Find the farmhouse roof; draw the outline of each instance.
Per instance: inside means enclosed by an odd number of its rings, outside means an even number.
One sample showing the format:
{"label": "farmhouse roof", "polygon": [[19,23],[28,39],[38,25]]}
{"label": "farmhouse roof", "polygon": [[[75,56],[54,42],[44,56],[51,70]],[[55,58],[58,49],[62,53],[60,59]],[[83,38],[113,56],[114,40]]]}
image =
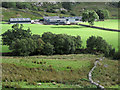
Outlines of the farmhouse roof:
{"label": "farmhouse roof", "polygon": [[61,17],[57,16],[45,16],[42,18],[47,19],[57,19]]}
{"label": "farmhouse roof", "polygon": [[29,18],[10,18],[10,21],[31,21],[31,19]]}
{"label": "farmhouse roof", "polygon": [[81,19],[82,17],[83,16],[77,17],[78,16],[74,17],[63,17],[66,19]]}
{"label": "farmhouse roof", "polygon": [[83,16],[76,17],[78,16],[74,17],[65,17],[53,16],[45,16],[42,18],[47,19],[81,19],[82,17]]}

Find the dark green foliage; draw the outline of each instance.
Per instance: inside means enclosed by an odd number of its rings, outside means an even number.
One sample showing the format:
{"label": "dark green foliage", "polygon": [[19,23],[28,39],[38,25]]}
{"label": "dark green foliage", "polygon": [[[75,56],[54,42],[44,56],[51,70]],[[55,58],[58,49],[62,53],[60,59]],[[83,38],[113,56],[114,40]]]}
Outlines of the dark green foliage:
{"label": "dark green foliage", "polygon": [[36,42],[34,42],[34,40],[30,38],[27,38],[23,39],[17,39],[13,41],[12,42],[9,47],[10,51],[11,49],[12,51],[15,55],[26,56],[30,55],[30,53],[34,52],[37,47]]}
{"label": "dark green foliage", "polygon": [[82,45],[82,41],[80,36],[75,37],[73,36],[74,37],[75,45],[76,49],[80,49]]}
{"label": "dark green foliage", "polygon": [[9,8],[16,8],[16,2],[3,2],[2,5],[2,7]]}
{"label": "dark green foliage", "polygon": [[115,53],[113,57],[115,59],[120,60],[120,51],[119,51]]}
{"label": "dark green foliage", "polygon": [[71,10],[72,6],[71,8],[71,3],[69,2],[62,2],[62,7],[68,10]]}
{"label": "dark green foliage", "polygon": [[54,52],[54,46],[52,45],[48,42],[47,42],[44,47],[43,52],[43,54],[48,55],[52,55]]}
{"label": "dark green foliage", "polygon": [[68,13],[64,10],[62,10],[61,12],[62,14],[66,14]]}
{"label": "dark green foliage", "polygon": [[76,16],[75,13],[71,13],[72,16]]}
{"label": "dark green foliage", "polygon": [[47,9],[46,12],[53,13],[58,13],[52,9]]}
{"label": "dark green foliage", "polygon": [[55,36],[55,44],[54,45],[55,49],[55,53],[60,54],[67,54],[74,53],[74,52],[76,48],[75,47],[75,43],[73,38],[71,38],[73,37],[65,34],[59,34]]}
{"label": "dark green foliage", "polygon": [[99,18],[99,17],[96,13],[95,11],[90,11],[86,10],[88,11],[83,12],[82,16],[82,20],[83,22],[87,22],[91,25],[94,25],[95,18],[97,21]]}
{"label": "dark green foliage", "polygon": [[92,36],[88,38],[87,41],[87,48],[89,51],[89,53],[91,53],[95,51],[96,52],[104,53],[106,57],[107,56],[111,56],[114,55],[115,51],[116,50],[112,48],[112,46],[107,43],[103,38],[98,36],[99,37]]}
{"label": "dark green foliage", "polygon": [[35,49],[34,54],[41,54],[42,49],[43,50],[45,42],[44,44],[44,42],[41,38],[40,35],[38,35],[34,34],[32,37],[32,38],[34,41],[35,43],[36,41],[37,46],[36,51]]}
{"label": "dark green foliage", "polygon": [[16,24],[12,26],[12,30],[9,30],[2,34],[2,40],[4,45],[8,45],[10,50],[12,50],[13,54],[17,55],[26,56],[32,54],[41,54],[42,49],[43,51],[44,45],[45,44],[40,37],[40,35],[32,35],[31,31],[29,30],[31,29],[25,30],[24,31],[23,26],[22,24],[19,28],[19,24]]}
{"label": "dark green foliage", "polygon": [[25,30],[23,29],[23,25],[20,25],[20,28],[18,24],[16,24],[12,26],[12,30],[7,30],[4,34],[3,32],[2,37],[3,45],[9,45],[13,42],[11,41],[15,41],[17,39],[30,38],[31,38],[31,33],[30,29]]}
{"label": "dark green foliage", "polygon": [[32,5],[30,3],[26,2],[17,2],[16,5],[17,8],[22,9],[31,9],[32,7]]}
{"label": "dark green foliage", "polygon": [[48,42],[54,46],[55,55],[56,54],[67,54],[74,53],[76,49],[79,49],[80,48],[82,43],[81,38],[82,37],[78,36],[77,37],[64,34],[54,34],[50,32],[47,32],[42,35],[42,39],[46,44]]}
{"label": "dark green foliage", "polygon": [[100,20],[104,20],[109,18],[109,11],[108,10],[98,9],[99,10],[96,10],[97,15],[98,14]]}
{"label": "dark green foliage", "polygon": [[118,8],[120,8],[120,0],[118,3]]}
{"label": "dark green foliage", "polygon": [[55,34],[54,34],[50,32],[46,32],[42,34],[42,39],[45,43],[49,42],[50,44],[54,44],[54,40]]}

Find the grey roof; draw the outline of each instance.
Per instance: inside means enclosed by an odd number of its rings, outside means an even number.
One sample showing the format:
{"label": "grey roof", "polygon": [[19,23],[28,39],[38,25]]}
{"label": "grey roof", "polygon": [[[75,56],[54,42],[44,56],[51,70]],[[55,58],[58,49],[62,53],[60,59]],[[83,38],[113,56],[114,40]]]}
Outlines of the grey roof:
{"label": "grey roof", "polygon": [[31,19],[29,18],[10,18],[10,21],[31,21]]}
{"label": "grey roof", "polygon": [[81,16],[79,17],[65,17],[63,18],[70,19],[81,19],[83,17]]}
{"label": "grey roof", "polygon": [[57,19],[61,17],[57,16],[45,16],[42,18],[47,19],[53,19],[51,18]]}
{"label": "grey roof", "polygon": [[65,17],[53,16],[45,16],[42,18],[47,19],[81,19],[82,17],[83,16],[76,17],[78,16],[74,17]]}

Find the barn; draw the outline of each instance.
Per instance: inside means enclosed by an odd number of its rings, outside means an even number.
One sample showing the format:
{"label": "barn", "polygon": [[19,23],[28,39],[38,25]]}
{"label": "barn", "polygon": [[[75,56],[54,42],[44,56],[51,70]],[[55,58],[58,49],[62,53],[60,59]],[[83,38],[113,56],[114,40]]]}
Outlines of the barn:
{"label": "barn", "polygon": [[47,16],[43,17],[44,19],[44,24],[49,24],[47,25],[52,24],[65,24],[66,20],[65,18],[61,18],[58,16],[52,16],[46,17]]}
{"label": "barn", "polygon": [[9,21],[10,24],[18,24],[16,23],[21,24],[26,24],[24,23],[29,24],[31,23],[31,19],[29,18],[10,18]]}
{"label": "barn", "polygon": [[73,24],[74,23],[75,24],[81,21],[82,19],[82,17],[66,17],[52,16],[45,16],[44,18],[43,16],[44,22],[44,24],[49,24],[47,25],[52,24],[60,24],[58,25],[63,24],[61,25],[66,24]]}

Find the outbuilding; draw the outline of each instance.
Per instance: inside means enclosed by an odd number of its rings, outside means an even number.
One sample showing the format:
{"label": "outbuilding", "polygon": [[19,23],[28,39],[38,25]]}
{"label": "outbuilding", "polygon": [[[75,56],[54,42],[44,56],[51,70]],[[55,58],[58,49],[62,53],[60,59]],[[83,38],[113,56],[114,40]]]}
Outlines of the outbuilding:
{"label": "outbuilding", "polygon": [[16,23],[21,24],[30,24],[31,23],[31,19],[29,18],[10,18],[9,21],[10,24],[18,24]]}
{"label": "outbuilding", "polygon": [[81,22],[82,18],[83,17],[66,17],[52,16],[47,16],[43,17],[44,20],[44,24],[48,24],[46,25],[52,24],[56,24],[60,25],[63,24],[61,25],[66,24],[75,24],[79,22]]}

